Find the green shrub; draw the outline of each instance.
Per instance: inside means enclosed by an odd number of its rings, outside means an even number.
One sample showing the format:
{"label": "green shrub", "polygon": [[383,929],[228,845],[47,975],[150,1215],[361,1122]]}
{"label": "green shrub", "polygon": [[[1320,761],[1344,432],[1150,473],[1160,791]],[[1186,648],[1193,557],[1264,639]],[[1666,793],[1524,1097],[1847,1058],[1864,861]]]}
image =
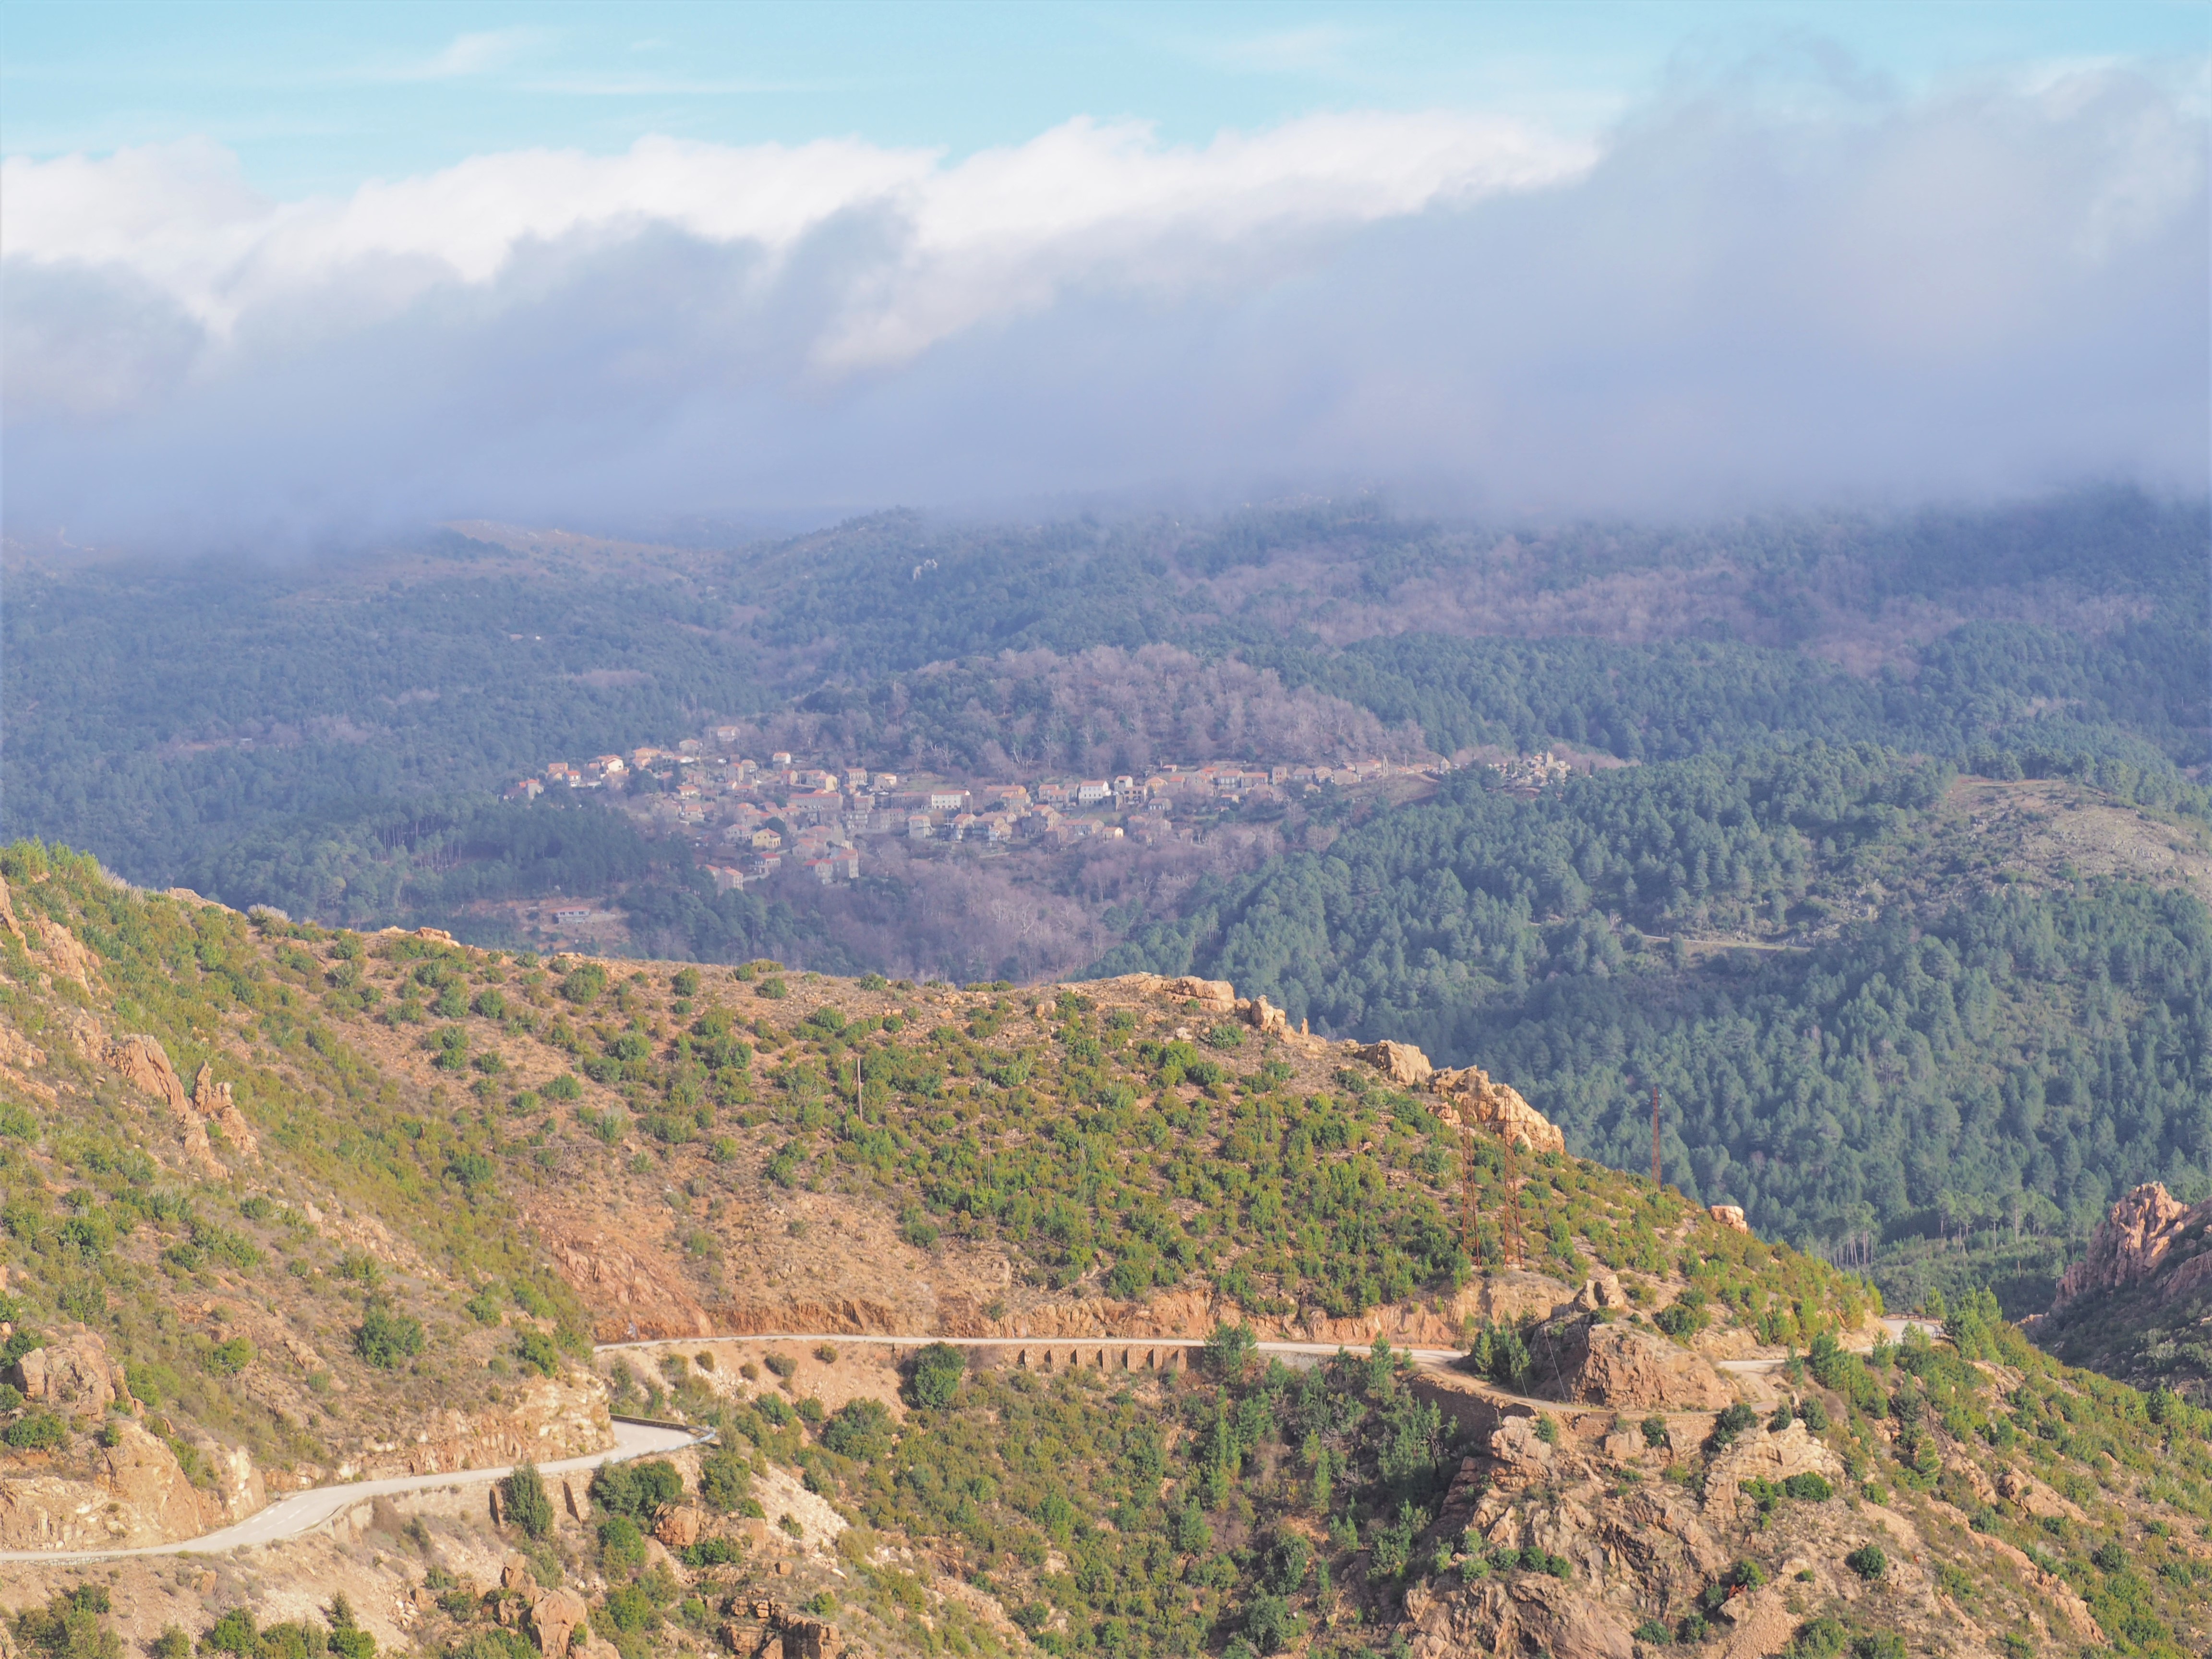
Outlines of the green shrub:
{"label": "green shrub", "polygon": [[1886,1553],[1877,1545],[1869,1543],[1850,1552],[1844,1559],[1844,1565],[1861,1578],[1870,1583],[1881,1580],[1886,1574],[1887,1565]]}
{"label": "green shrub", "polygon": [[1259,1655],[1270,1655],[1279,1651],[1287,1645],[1297,1626],[1287,1601],[1279,1595],[1264,1592],[1254,1597],[1247,1611],[1245,1626],[1247,1635]]}
{"label": "green shrub", "polygon": [[1644,1419],[1640,1426],[1643,1438],[1647,1447],[1655,1449],[1664,1448],[1668,1443],[1668,1431],[1666,1419],[1656,1413]]}
{"label": "green shrub", "polygon": [[841,1407],[821,1429],[820,1442],[828,1449],[838,1455],[867,1462],[881,1455],[890,1448],[893,1426],[888,1409],[878,1401],[857,1398]]}
{"label": "green shrub", "polygon": [[557,1376],[561,1369],[561,1357],[553,1338],[537,1329],[526,1328],[517,1332],[513,1352],[520,1365],[549,1378]]}
{"label": "green shrub", "polygon": [[1638,1626],[1633,1632],[1634,1640],[1652,1645],[1668,1645],[1674,1642],[1674,1633],[1662,1623],[1656,1620],[1647,1618]]}
{"label": "green shrub", "polygon": [[4,1436],[7,1444],[19,1449],[49,1449],[65,1444],[69,1437],[69,1427],[64,1419],[40,1407],[33,1409],[9,1425]]}
{"label": "green shrub", "polygon": [[202,1653],[228,1653],[239,1659],[260,1659],[260,1635],[251,1611],[242,1607],[226,1611],[200,1638],[199,1647]]}
{"label": "green shrub", "polygon": [[751,1469],[748,1459],[735,1451],[726,1448],[709,1452],[702,1461],[697,1492],[703,1506],[717,1513],[738,1512],[750,1496]]}
{"label": "green shrub", "polygon": [[611,1514],[602,1520],[597,1532],[604,1561],[612,1569],[635,1569],[642,1565],[647,1555],[643,1534],[635,1521],[627,1514]]}
{"label": "green shrub", "polygon": [[605,992],[608,984],[606,971],[598,964],[587,963],[578,966],[563,976],[559,988],[561,995],[573,1005],[583,1006],[594,1003]]}
{"label": "green shrub", "polygon": [[1750,1407],[1739,1402],[1731,1405],[1717,1414],[1711,1443],[1717,1449],[1724,1449],[1757,1423],[1757,1414]]}
{"label": "green shrub", "polygon": [[1822,1475],[1815,1472],[1802,1472],[1787,1477],[1782,1483],[1783,1490],[1789,1498],[1801,1501],[1824,1502],[1833,1497],[1833,1489],[1830,1482]]}
{"label": "green shrub", "polygon": [[111,1595],[105,1585],[82,1583],[52,1595],[44,1607],[27,1606],[15,1616],[15,1630],[25,1650],[55,1659],[120,1659],[121,1647],[118,1635],[106,1625],[103,1616],[112,1611]]}
{"label": "green shrub", "polygon": [[1710,1325],[1711,1316],[1706,1298],[1701,1291],[1686,1291],[1667,1307],[1660,1310],[1652,1316],[1652,1323],[1668,1335],[1679,1341],[1685,1341]]}
{"label": "green shrub", "polygon": [[219,1376],[236,1376],[256,1358],[255,1345],[242,1336],[234,1336],[212,1345],[203,1356],[203,1365],[211,1373]]}
{"label": "green shrub", "polygon": [[684,1491],[681,1474],[667,1460],[655,1459],[639,1462],[603,1464],[595,1471],[588,1490],[591,1498],[611,1515],[636,1518],[650,1516],[663,1505],[680,1500]]}
{"label": "green shrub", "polygon": [[915,1358],[909,1382],[909,1392],[915,1403],[927,1408],[941,1408],[952,1403],[966,1367],[966,1357],[960,1348],[945,1343],[933,1343],[924,1348]]}
{"label": "green shrub", "polygon": [[546,1082],[541,1091],[546,1099],[565,1103],[573,1102],[581,1097],[582,1091],[581,1083],[570,1073],[562,1073]]}
{"label": "green shrub", "polygon": [[1812,1620],[1800,1627],[1788,1652],[1788,1659],[1833,1659],[1844,1650],[1849,1634],[1842,1623],[1833,1618],[1823,1617]]}
{"label": "green shrub", "polygon": [[556,1522],[555,1508],[535,1463],[525,1462],[516,1467],[502,1483],[507,1520],[532,1539],[543,1539],[551,1532]]}
{"label": "green shrub", "polygon": [[396,1314],[380,1304],[373,1304],[365,1310],[362,1322],[356,1329],[354,1345],[357,1354],[370,1365],[385,1370],[397,1370],[405,1359],[421,1354],[425,1346],[424,1330],[420,1322],[411,1316]]}
{"label": "green shrub", "polygon": [[720,1536],[708,1536],[687,1547],[682,1552],[681,1558],[685,1566],[696,1571],[712,1566],[736,1564],[744,1559],[743,1548],[737,1541]]}

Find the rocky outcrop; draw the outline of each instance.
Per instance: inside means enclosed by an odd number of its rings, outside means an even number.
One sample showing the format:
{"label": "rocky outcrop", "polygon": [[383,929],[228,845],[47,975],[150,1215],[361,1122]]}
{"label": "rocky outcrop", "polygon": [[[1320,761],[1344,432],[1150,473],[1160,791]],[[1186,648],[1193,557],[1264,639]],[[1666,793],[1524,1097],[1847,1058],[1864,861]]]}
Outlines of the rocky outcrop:
{"label": "rocky outcrop", "polygon": [[34,914],[28,921],[29,935],[37,953],[43,957],[49,969],[56,976],[73,981],[81,987],[90,989],[96,976],[97,959],[63,924]]}
{"label": "rocky outcrop", "polygon": [[2050,1313],[2057,1317],[2082,1298],[2152,1285],[2164,1296],[2179,1296],[2212,1282],[2212,1198],[2186,1207],[2172,1198],[2161,1183],[2141,1185],[2118,1200],[2096,1231],[2084,1256],[2068,1268],[2059,1282]]}
{"label": "rocky outcrop", "polygon": [[132,1421],[116,1421],[113,1446],[101,1447],[92,1464],[66,1465],[48,1453],[14,1458],[0,1482],[0,1549],[125,1548],[173,1542],[198,1536],[224,1519],[220,1498],[192,1488],[170,1445]]}
{"label": "rocky outcrop", "polygon": [[1371,1044],[1353,1046],[1355,1057],[1379,1069],[1389,1081],[1402,1088],[1416,1089],[1430,1082],[1435,1071],[1424,1052],[1416,1046],[1386,1040]]}
{"label": "rocky outcrop", "polygon": [[203,1119],[219,1125],[228,1143],[249,1161],[258,1161],[258,1141],[243,1114],[234,1103],[231,1083],[216,1081],[211,1064],[204,1063],[197,1075],[191,1098],[193,1108]]}
{"label": "rocky outcrop", "polygon": [[1572,1403],[1634,1409],[1666,1406],[1681,1409],[1719,1410],[1734,1402],[1737,1395],[1711,1363],[1659,1335],[1622,1322],[1606,1323],[1589,1314],[1578,1313],[1547,1321],[1530,1334],[1531,1390],[1543,1396]]}
{"label": "rocky outcrop", "polygon": [[587,1624],[589,1607],[580,1596],[569,1590],[556,1588],[542,1591],[530,1606],[530,1628],[542,1654],[552,1659],[562,1659],[568,1654],[572,1633]]}
{"label": "rocky outcrop", "polygon": [[1430,1080],[1431,1090],[1446,1098],[1446,1107],[1440,1114],[1449,1122],[1462,1123],[1528,1146],[1534,1152],[1565,1152],[1563,1133],[1510,1086],[1496,1083],[1479,1066],[1437,1071]]}
{"label": "rocky outcrop", "polygon": [[[690,1289],[687,1274],[674,1255],[649,1239],[635,1237],[617,1239],[596,1226],[588,1230],[544,1209],[526,1214],[556,1267],[592,1313],[595,1338],[603,1341],[710,1335],[719,1325]],[[802,1327],[833,1330],[840,1326]]]}
{"label": "rocky outcrop", "polygon": [[1634,1644],[1626,1624],[1610,1608],[1568,1585],[1545,1577],[1521,1575],[1508,1582],[1487,1581],[1468,1591],[1446,1597],[1419,1586],[1407,1594],[1405,1609],[1415,1629],[1410,1647],[1415,1659],[1465,1659],[1468,1655],[1514,1655],[1530,1651],[1551,1653],[1554,1659],[1632,1659]]}
{"label": "rocky outcrop", "polygon": [[1802,1422],[1795,1420],[1780,1431],[1761,1426],[1738,1440],[1709,1463],[1705,1486],[1705,1511],[1708,1518],[1731,1524],[1738,1516],[1743,1484],[1754,1479],[1778,1483],[1796,1474],[1820,1474],[1840,1486],[1844,1474],[1839,1457],[1821,1441],[1807,1432]]}
{"label": "rocky outcrop", "polygon": [[1725,1204],[1715,1204],[1709,1206],[1708,1212],[1713,1220],[1731,1230],[1748,1235],[1751,1231],[1744,1209],[1739,1206]]}
{"label": "rocky outcrop", "polygon": [[163,1102],[179,1130],[180,1144],[187,1161],[201,1172],[219,1176],[228,1173],[214,1152],[206,1125],[210,1116],[227,1112],[228,1117],[219,1117],[227,1139],[235,1139],[240,1152],[258,1157],[258,1143],[229,1097],[227,1086],[216,1093],[204,1066],[201,1077],[212,1112],[204,1110],[186,1091],[161,1042],[149,1035],[131,1035],[114,1039],[105,1046],[100,1057],[131,1086]]}
{"label": "rocky outcrop", "polygon": [[20,1389],[27,1401],[44,1404],[69,1414],[100,1415],[118,1404],[129,1410],[134,1406],[122,1365],[112,1360],[100,1335],[82,1330],[53,1338],[44,1346],[24,1353],[4,1372],[4,1379]]}
{"label": "rocky outcrop", "polygon": [[170,1446],[135,1423],[116,1424],[115,1445],[103,1448],[101,1467],[94,1482],[111,1496],[119,1509],[105,1518],[121,1521],[125,1529],[116,1540],[125,1547],[180,1540],[198,1535],[209,1527],[201,1494],[193,1489]]}
{"label": "rocky outcrop", "polygon": [[453,1408],[425,1415],[411,1437],[378,1445],[372,1451],[339,1467],[337,1478],[346,1480],[403,1474],[430,1474],[528,1461],[548,1462],[604,1449],[611,1441],[611,1423],[603,1385],[571,1373],[556,1379],[534,1377],[516,1389],[509,1404],[497,1409],[465,1412]]}
{"label": "rocky outcrop", "polygon": [[1119,976],[1105,984],[1141,997],[1159,997],[1178,1001],[1196,1001],[1201,1012],[1229,1015],[1236,1012],[1237,1000],[1233,984],[1224,981],[1210,981],[1188,975],[1172,978],[1146,973]]}

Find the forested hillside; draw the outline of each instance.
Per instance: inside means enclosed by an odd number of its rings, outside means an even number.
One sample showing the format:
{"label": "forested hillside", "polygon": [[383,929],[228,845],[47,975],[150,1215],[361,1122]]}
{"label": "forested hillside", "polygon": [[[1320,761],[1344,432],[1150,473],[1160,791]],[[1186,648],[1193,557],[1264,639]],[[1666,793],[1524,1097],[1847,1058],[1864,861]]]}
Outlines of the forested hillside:
{"label": "forested hillside", "polygon": [[[1544,532],[1456,528],[1392,518],[1368,502],[1252,513],[1225,521],[960,527],[890,514],[779,545],[730,550],[544,549],[442,533],[416,544],[313,568],[142,564],[11,568],[0,692],[9,708],[0,830],[84,845],[132,879],[325,915],[341,891],[349,920],[447,914],[468,889],[434,879],[458,860],[504,866],[488,880],[550,893],[595,879],[644,880],[641,854],[573,853],[603,832],[509,828],[476,817],[496,790],[550,758],[677,741],[711,719],[761,719],[837,759],[879,767],[1038,763],[1119,771],[1165,759],[1253,758],[1289,724],[1374,722],[1367,741],[1532,750],[1559,742],[1639,760],[1777,741],[1873,742],[2035,774],[2091,770],[2104,787],[2163,802],[2193,799],[2212,737],[2203,664],[2205,507],[2089,492],[1987,513],[1779,518],[1666,529],[1584,525]],[[1201,673],[1130,657],[1073,660],[1085,652],[1163,646],[1196,653]],[[1161,712],[1162,684],[1206,711],[1194,721]]]}
{"label": "forested hillside", "polygon": [[1375,817],[1329,844],[1194,895],[1181,917],[1143,928],[1097,971],[1200,972],[1232,979],[1334,1033],[1404,1032],[1436,1054],[1505,1069],[1583,1152],[1628,1168],[1649,1157],[1648,1090],[1656,1084],[1667,1107],[1667,1176],[1702,1200],[1741,1202],[1759,1226],[1863,1261],[1884,1240],[1935,1232],[2027,1234],[2089,1224],[2121,1190],[2153,1178],[2193,1192],[2212,1177],[2212,923],[2199,888],[1996,858],[1974,823],[1942,809],[1954,775],[1942,765],[1869,748],[1815,749],[1666,763],[1576,780],[1525,801],[1471,774],[1430,803]]}
{"label": "forested hillside", "polygon": [[[2142,1178],[2194,1194],[2209,1178],[2205,783],[2212,743],[2206,504],[2091,490],[1988,510],[1781,516],[1682,526],[1469,527],[1398,518],[1367,500],[1255,510],[1220,520],[960,526],[890,513],[773,545],[681,549],[538,540],[481,526],[311,568],[120,565],[9,571],[3,829],[80,844],[126,878],[356,926],[424,921],[515,945],[470,905],[584,894],[622,914],[634,948],[729,963],[766,956],[836,973],[894,966],[964,980],[1140,966],[1221,975],[1335,1033],[1409,1036],[1440,1055],[1510,1067],[1582,1151],[1638,1164],[1653,1082],[1667,1103],[1669,1178],[1907,1289],[1994,1277],[2024,1310],[2102,1204]],[[493,793],[547,761],[694,736],[713,720],[824,762],[1006,778],[1356,753],[1460,759],[1430,799],[1253,802],[1158,850],[1093,842],[1007,878],[972,860],[883,859],[836,890],[801,878],[717,891],[690,846],[580,798],[505,804]],[[1472,763],[1553,746],[1600,770],[1522,799]]]}

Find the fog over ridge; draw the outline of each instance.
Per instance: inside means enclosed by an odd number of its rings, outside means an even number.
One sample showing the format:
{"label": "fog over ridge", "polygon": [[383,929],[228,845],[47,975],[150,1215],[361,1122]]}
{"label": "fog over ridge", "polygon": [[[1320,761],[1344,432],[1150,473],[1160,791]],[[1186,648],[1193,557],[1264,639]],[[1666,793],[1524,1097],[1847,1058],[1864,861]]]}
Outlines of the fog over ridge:
{"label": "fog over ridge", "polygon": [[1594,150],[1506,121],[1455,115],[1328,114],[1194,148],[1164,145],[1139,125],[1082,121],[963,161],[851,141],[741,149],[656,138],[608,158],[544,150],[482,156],[435,175],[367,185],[344,201],[266,202],[211,144],[4,164],[5,479],[8,532],[34,545],[55,528],[159,545],[319,535],[467,514],[523,520],[942,504],[1286,480],[1419,481],[1500,511],[1640,511],[1863,495],[2005,492],[2111,475],[2200,491],[2208,444],[2205,114],[2151,76],[2104,68],[2030,88],[1985,84],[1911,101],[1864,90],[1793,104],[1706,87],[1648,107]]}

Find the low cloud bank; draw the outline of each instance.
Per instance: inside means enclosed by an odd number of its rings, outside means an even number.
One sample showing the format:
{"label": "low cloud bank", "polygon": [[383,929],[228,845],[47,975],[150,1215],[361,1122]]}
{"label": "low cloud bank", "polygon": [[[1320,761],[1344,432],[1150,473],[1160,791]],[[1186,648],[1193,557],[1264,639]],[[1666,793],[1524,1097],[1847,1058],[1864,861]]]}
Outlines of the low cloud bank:
{"label": "low cloud bank", "polygon": [[1838,496],[1999,492],[2111,475],[2201,490],[2208,444],[2206,121],[2154,78],[2107,69],[2033,88],[1990,86],[1917,101],[1842,94],[1790,104],[1711,88],[1651,108],[1591,149],[1507,122],[1451,116],[1329,116],[1183,149],[1135,127],[1080,122],[963,161],[854,143],[737,149],[650,139],[615,157],[541,152],[482,156],[431,177],[364,185],[347,200],[264,201],[206,143],[7,164],[0,180],[7,530],[29,544],[107,538],[154,546],[343,537],[456,514],[610,521],[680,513],[747,514],[1138,491],[1361,482],[1437,492],[1494,512],[1673,510]]}

